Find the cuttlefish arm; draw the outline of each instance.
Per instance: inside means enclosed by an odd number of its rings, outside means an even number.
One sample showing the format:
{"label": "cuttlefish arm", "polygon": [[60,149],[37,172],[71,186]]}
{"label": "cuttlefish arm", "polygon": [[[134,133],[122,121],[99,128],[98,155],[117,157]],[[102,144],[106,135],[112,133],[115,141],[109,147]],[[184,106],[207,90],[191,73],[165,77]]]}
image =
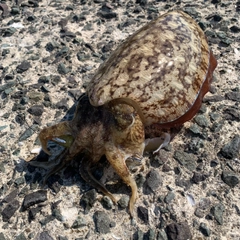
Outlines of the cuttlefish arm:
{"label": "cuttlefish arm", "polygon": [[50,127],[44,128],[39,134],[39,138],[42,146],[42,150],[49,155],[51,155],[51,154],[47,148],[47,144],[49,140],[53,141],[66,148],[69,148],[72,144],[74,140],[70,126],[68,121],[64,121]]}

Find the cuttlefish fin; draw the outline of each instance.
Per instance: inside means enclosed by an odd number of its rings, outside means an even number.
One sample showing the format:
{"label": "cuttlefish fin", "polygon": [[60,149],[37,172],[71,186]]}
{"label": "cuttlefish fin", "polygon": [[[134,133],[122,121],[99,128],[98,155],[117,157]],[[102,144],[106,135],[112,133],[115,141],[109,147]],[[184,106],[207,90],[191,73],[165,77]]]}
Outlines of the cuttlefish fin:
{"label": "cuttlefish fin", "polygon": [[154,154],[158,152],[163,148],[168,145],[171,139],[171,137],[169,133],[163,133],[160,137],[154,138],[150,138],[145,140],[145,147],[144,151],[149,152],[153,151]]}

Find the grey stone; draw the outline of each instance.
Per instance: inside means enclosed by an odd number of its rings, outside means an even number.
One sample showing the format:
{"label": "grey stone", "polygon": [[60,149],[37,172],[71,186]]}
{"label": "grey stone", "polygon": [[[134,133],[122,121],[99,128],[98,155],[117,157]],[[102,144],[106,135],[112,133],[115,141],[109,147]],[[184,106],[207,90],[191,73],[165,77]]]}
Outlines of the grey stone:
{"label": "grey stone", "polygon": [[6,239],[3,233],[1,231],[0,236],[0,240],[6,240]]}
{"label": "grey stone", "polygon": [[144,234],[140,229],[139,229],[135,232],[134,237],[133,239],[136,240],[143,240]]}
{"label": "grey stone", "polygon": [[19,141],[23,141],[27,139],[34,134],[34,132],[32,128],[30,128],[26,129],[21,135],[20,134]]}
{"label": "grey stone", "polygon": [[189,129],[192,133],[197,135],[201,135],[201,131],[202,132],[198,125],[196,124],[192,124],[189,128]]}
{"label": "grey stone", "polygon": [[173,191],[172,191],[168,192],[168,193],[165,198],[165,200],[164,198],[165,203],[169,204],[175,197],[175,195]]}
{"label": "grey stone", "polygon": [[8,204],[7,205],[3,210],[1,213],[3,221],[3,222],[7,222],[14,214],[16,212],[20,205],[19,201],[15,199],[15,200],[12,201]]}
{"label": "grey stone", "polygon": [[28,109],[28,112],[32,115],[37,116],[41,116],[43,114],[43,110],[44,110],[42,105],[34,105]]}
{"label": "grey stone", "polygon": [[149,222],[149,220],[148,209],[144,207],[140,206],[137,208],[137,214],[139,219],[140,219],[145,223],[143,224],[148,224]]}
{"label": "grey stone", "polygon": [[153,169],[153,170],[150,171],[147,176],[146,183],[147,187],[153,192],[154,192],[161,186],[163,181],[160,175],[158,170]]}
{"label": "grey stone", "polygon": [[199,126],[204,127],[208,127],[209,126],[209,122],[207,118],[203,115],[197,115],[194,119],[194,120]]}
{"label": "grey stone", "polygon": [[107,214],[104,212],[100,211],[96,211],[93,216],[96,230],[98,232],[101,234],[105,234],[110,232],[110,226],[111,222],[109,218],[108,214]]}
{"label": "grey stone", "polygon": [[17,29],[13,27],[9,27],[9,28],[4,29],[3,34],[4,37],[9,37],[13,35],[17,30]]}
{"label": "grey stone", "polygon": [[39,203],[44,202],[47,200],[47,191],[45,190],[38,190],[38,191],[31,193],[25,196],[22,207],[23,209],[24,210],[25,210],[31,206],[32,206]]}
{"label": "grey stone", "polygon": [[80,205],[84,207],[85,213],[88,213],[91,208],[92,208],[94,203],[95,203],[96,199],[97,196],[96,191],[97,190],[93,189],[89,191],[85,193],[84,193],[80,201]]}
{"label": "grey stone", "polygon": [[194,154],[189,154],[185,152],[181,151],[175,151],[174,156],[174,157],[178,162],[189,170],[192,171],[196,169],[196,156],[192,155]]}
{"label": "grey stone", "polygon": [[239,135],[235,135],[229,143],[228,143],[224,146],[222,148],[220,152],[224,157],[228,159],[232,159],[238,156],[239,155],[240,147],[240,137]]}
{"label": "grey stone", "polygon": [[107,196],[103,196],[103,197],[101,201],[102,204],[105,209],[112,209],[113,205],[113,203],[111,199]]}
{"label": "grey stone", "polygon": [[7,83],[0,85],[0,92],[12,87],[14,87],[16,85],[16,81],[8,81]]}
{"label": "grey stone", "polygon": [[147,231],[148,232],[144,234],[144,240],[155,240],[156,234],[154,229],[150,229]]}
{"label": "grey stone", "polygon": [[203,235],[209,237],[211,232],[210,230],[205,223],[200,223],[199,230]]}
{"label": "grey stone", "polygon": [[125,195],[123,196],[122,196],[118,202],[119,206],[123,209],[128,207],[130,197],[129,199],[129,196]]}
{"label": "grey stone", "polygon": [[191,180],[193,181],[193,183],[197,184],[203,181],[205,181],[205,180],[207,177],[207,175],[202,173],[196,172],[195,171]]}
{"label": "grey stone", "polygon": [[220,203],[211,208],[211,212],[213,215],[215,219],[218,223],[220,225],[224,224],[223,223],[223,213],[225,212],[225,208],[223,204]]}
{"label": "grey stone", "polygon": [[225,93],[227,94],[225,95],[227,99],[229,99],[233,101],[240,102],[240,92],[236,91],[232,91],[232,92]]}
{"label": "grey stone", "polygon": [[74,229],[79,228],[86,226],[86,222],[84,218],[82,216],[78,216],[76,220],[73,222],[72,227],[72,228],[76,228]]}
{"label": "grey stone", "polygon": [[189,227],[187,223],[186,222],[183,222],[179,223],[173,223],[169,224],[166,228],[166,232],[169,240],[181,240],[192,239],[192,235]]}
{"label": "grey stone", "polygon": [[4,204],[4,202],[7,203],[11,202],[14,198],[15,200],[16,195],[17,197],[18,191],[19,190],[15,189],[11,192],[5,197],[4,198],[2,201]]}
{"label": "grey stone", "polygon": [[203,218],[204,216],[205,215],[203,210],[199,208],[196,208],[194,212],[195,216],[197,216],[199,218]]}
{"label": "grey stone", "polygon": [[34,240],[54,240],[54,238],[52,238],[50,234],[49,235],[48,231],[43,231],[45,232],[42,232],[39,234],[38,235]]}
{"label": "grey stone", "polygon": [[58,66],[58,69],[57,69],[60,74],[64,75],[70,72],[70,69],[66,67],[64,63],[60,63]]}
{"label": "grey stone", "polygon": [[233,188],[234,187],[239,183],[239,179],[237,175],[234,173],[230,171],[223,171],[222,175],[222,179],[224,183],[225,183],[229,186]]}
{"label": "grey stone", "polygon": [[24,234],[25,233],[21,233],[21,234],[15,237],[15,240],[27,240],[27,239]]}
{"label": "grey stone", "polygon": [[22,73],[28,70],[31,66],[30,62],[28,61],[24,61],[19,65],[17,67],[17,71],[18,73]]}
{"label": "grey stone", "polygon": [[157,236],[157,240],[168,240],[168,238],[166,233],[163,229],[159,231]]}

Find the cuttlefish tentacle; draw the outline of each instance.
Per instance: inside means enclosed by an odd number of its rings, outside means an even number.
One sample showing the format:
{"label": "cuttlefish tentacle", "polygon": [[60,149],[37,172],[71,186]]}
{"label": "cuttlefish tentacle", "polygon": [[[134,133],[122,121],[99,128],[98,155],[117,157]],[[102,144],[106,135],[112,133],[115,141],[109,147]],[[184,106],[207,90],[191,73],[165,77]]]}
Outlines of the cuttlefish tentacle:
{"label": "cuttlefish tentacle", "polygon": [[92,174],[91,171],[92,162],[87,159],[84,158],[81,163],[79,170],[81,176],[88,184],[97,189],[103,193],[107,196],[108,196],[116,205],[117,201],[113,195],[107,190],[103,184],[102,184],[97,180],[95,178]]}
{"label": "cuttlefish tentacle", "polygon": [[[40,132],[39,137],[42,146],[42,150],[48,154],[49,155],[51,155],[52,154],[48,151],[47,146],[48,141],[51,140],[58,143],[58,144],[63,146],[66,147],[70,147],[73,140],[71,128],[70,129],[69,123],[68,121],[64,121],[50,127],[45,128]],[[64,137],[66,136],[70,136],[68,138]],[[63,141],[60,140],[62,137]],[[66,140],[63,139],[65,138]]]}
{"label": "cuttlefish tentacle", "polygon": [[106,156],[109,162],[113,168],[116,172],[122,179],[131,189],[132,194],[129,202],[129,212],[132,217],[133,217],[134,203],[135,205],[136,200],[138,197],[137,186],[135,181],[132,177],[125,162],[125,153],[116,148],[116,149],[111,148],[111,151],[107,151],[106,154]]}

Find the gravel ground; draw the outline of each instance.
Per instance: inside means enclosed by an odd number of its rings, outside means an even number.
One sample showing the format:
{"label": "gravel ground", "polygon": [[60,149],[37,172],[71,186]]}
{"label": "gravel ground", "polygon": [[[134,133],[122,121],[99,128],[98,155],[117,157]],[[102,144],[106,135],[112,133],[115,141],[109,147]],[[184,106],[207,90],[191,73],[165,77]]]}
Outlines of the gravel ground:
{"label": "gravel ground", "polygon": [[[155,0],[117,1],[87,0],[75,1],[17,0],[15,1],[0,1],[0,171],[0,240],[13,239],[23,240],[28,239],[156,239],[160,240],[175,239],[209,239],[240,240],[240,161],[239,157],[240,141],[240,113],[239,109],[240,95],[240,1],[202,0]],[[145,155],[142,165],[132,168],[139,187],[139,197],[135,208],[136,218],[131,222],[127,208],[130,191],[116,175],[112,174],[106,162],[102,161],[95,173],[101,176],[104,169],[108,169],[105,179],[108,188],[120,201],[116,207],[109,199],[87,185],[79,175],[77,169],[79,163],[75,162],[49,179],[47,186],[44,187],[38,184],[47,171],[29,165],[28,161],[34,157],[39,150],[38,132],[44,127],[72,117],[74,104],[85,88],[99,65],[119,43],[145,23],[168,10],[179,8],[191,15],[204,29],[214,54],[218,60],[211,91],[206,95],[203,105],[196,117],[185,125],[167,148],[160,150],[160,156]],[[59,147],[51,144],[51,151],[57,155]],[[38,158],[43,160],[48,157],[41,152]]]}

